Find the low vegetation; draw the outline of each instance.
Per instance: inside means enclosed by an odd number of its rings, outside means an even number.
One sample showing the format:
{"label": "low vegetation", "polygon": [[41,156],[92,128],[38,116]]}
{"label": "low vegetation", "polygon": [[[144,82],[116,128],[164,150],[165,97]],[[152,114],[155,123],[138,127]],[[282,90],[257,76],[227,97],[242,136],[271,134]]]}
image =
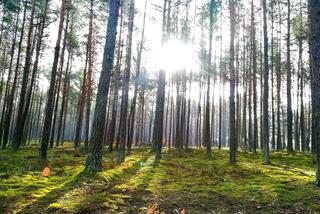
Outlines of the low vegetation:
{"label": "low vegetation", "polygon": [[[314,188],[315,174],[315,168],[312,155],[304,154],[271,153],[272,165],[263,165],[262,156],[259,152],[256,156],[241,151],[238,155],[238,162],[235,166],[228,163],[228,150],[214,150],[212,159],[208,159],[204,150],[195,149],[183,150],[164,150],[160,166],[154,167],[154,154],[146,148],[135,148],[122,164],[117,164],[117,153],[104,153],[103,171],[95,174],[89,174],[84,171],[85,153],[67,147],[50,150],[48,163],[38,162],[37,149],[29,146],[16,153],[8,151],[0,151],[0,213],[115,213],[147,213],[148,208],[157,203],[157,210],[167,212],[182,208],[188,213],[234,213],[238,212],[251,213],[313,213],[320,212],[320,189]],[[47,178],[42,175],[42,169],[49,165],[52,170]]]}

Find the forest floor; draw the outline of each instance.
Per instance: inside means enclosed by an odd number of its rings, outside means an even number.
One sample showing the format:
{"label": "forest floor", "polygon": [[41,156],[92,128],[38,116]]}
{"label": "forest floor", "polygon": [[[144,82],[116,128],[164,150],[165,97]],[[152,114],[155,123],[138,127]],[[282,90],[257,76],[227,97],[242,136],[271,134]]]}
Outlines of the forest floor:
{"label": "forest floor", "polygon": [[271,153],[272,165],[262,165],[262,158],[261,154],[254,155],[242,152],[238,153],[238,162],[235,166],[228,164],[228,150],[214,150],[212,159],[207,159],[205,150],[193,149],[182,151],[164,149],[160,166],[154,167],[154,155],[147,148],[135,148],[131,155],[127,157],[125,163],[120,165],[116,164],[117,153],[109,154],[105,151],[104,158],[103,171],[95,174],[89,174],[84,171],[85,155],[80,151],[75,151],[70,147],[54,149],[49,152],[49,159],[51,171],[48,177],[44,177],[41,172],[46,165],[37,160],[38,149],[30,146],[16,153],[0,150],[0,213],[135,213],[147,213],[148,208],[156,204],[158,205],[156,210],[170,213],[179,208],[184,208],[187,213],[286,213],[320,213],[320,189],[315,188],[315,167],[312,155],[299,153],[290,154],[284,153]]}

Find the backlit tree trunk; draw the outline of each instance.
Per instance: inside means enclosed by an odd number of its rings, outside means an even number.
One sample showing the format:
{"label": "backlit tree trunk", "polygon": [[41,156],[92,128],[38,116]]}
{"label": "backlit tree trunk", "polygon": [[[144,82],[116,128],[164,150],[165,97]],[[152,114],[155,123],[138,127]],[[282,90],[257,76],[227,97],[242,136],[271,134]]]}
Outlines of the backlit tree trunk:
{"label": "backlit tree trunk", "polygon": [[129,14],[128,27],[128,31],[127,46],[125,64],[125,72],[123,82],[122,100],[121,111],[120,119],[122,123],[120,131],[120,136],[118,160],[120,162],[124,162],[125,156],[125,148],[127,140],[127,134],[128,108],[129,92],[130,76],[131,70],[132,48],[133,27],[134,21],[135,0],[131,0],[130,5]]}

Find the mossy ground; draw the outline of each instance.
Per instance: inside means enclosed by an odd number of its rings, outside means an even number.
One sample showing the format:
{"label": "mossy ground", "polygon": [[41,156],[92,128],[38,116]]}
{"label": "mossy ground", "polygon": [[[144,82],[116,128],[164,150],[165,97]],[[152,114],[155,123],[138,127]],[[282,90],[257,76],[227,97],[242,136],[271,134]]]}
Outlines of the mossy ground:
{"label": "mossy ground", "polygon": [[[238,152],[238,165],[229,165],[228,160],[228,150],[214,150],[212,159],[206,158],[204,150],[192,149],[186,151],[164,150],[160,166],[154,167],[154,155],[146,148],[136,148],[131,155],[127,157],[125,163],[120,165],[116,164],[116,152],[112,154],[104,153],[104,171],[96,174],[89,174],[84,171],[85,155],[80,151],[75,151],[70,147],[60,148],[49,151],[49,159],[51,170],[49,177],[43,177],[41,171],[48,164],[39,162],[37,158],[38,148],[30,147],[15,153],[8,151],[0,151],[0,213],[128,213],[147,213],[147,208],[154,204],[158,204],[159,210],[168,212],[178,208],[184,208],[187,213],[308,213],[320,213],[320,190],[314,186],[315,175],[315,166],[312,160],[312,155],[297,153],[293,154],[281,153],[271,153],[272,165],[262,165],[262,154],[253,155],[249,153]],[[139,163],[144,162],[144,167]]]}

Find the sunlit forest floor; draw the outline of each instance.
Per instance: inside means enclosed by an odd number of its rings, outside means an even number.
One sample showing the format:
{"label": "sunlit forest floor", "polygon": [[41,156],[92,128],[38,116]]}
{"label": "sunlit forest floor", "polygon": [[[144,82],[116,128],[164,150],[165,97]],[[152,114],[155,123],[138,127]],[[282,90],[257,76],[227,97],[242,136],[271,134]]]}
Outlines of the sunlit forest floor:
{"label": "sunlit forest floor", "polygon": [[312,160],[312,155],[297,153],[293,154],[281,153],[271,153],[272,165],[262,165],[262,158],[261,154],[254,156],[249,153],[239,152],[237,165],[233,166],[228,163],[228,150],[219,151],[214,150],[212,159],[208,159],[204,150],[192,149],[181,151],[165,149],[159,167],[154,167],[154,154],[146,148],[135,148],[124,164],[116,165],[116,159],[117,153],[110,154],[104,153],[104,171],[94,175],[84,172],[85,155],[80,151],[75,151],[70,147],[61,148],[50,151],[49,156],[51,171],[49,177],[44,177],[41,173],[46,164],[38,162],[37,156],[38,148],[30,147],[15,153],[8,151],[0,151],[0,213],[143,213],[147,213],[147,209],[153,205],[158,204],[157,210],[168,213],[183,207],[187,213],[235,213],[239,212],[250,213],[311,213],[320,212],[320,190],[314,186],[315,165]]}

